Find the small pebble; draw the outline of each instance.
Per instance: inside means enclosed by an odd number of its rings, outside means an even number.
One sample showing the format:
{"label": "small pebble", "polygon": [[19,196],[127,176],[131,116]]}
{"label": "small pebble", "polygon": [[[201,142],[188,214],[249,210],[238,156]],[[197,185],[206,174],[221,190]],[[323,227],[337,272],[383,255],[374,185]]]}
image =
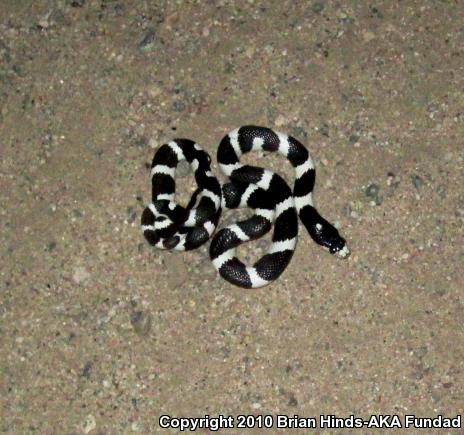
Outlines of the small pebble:
{"label": "small pebble", "polygon": [[90,415],[87,415],[82,425],[82,429],[85,434],[87,434],[89,433],[96,428],[97,424],[96,423],[95,417],[93,415],[89,414]]}
{"label": "small pebble", "polygon": [[451,162],[453,159],[453,153],[451,152],[447,152],[444,157],[444,160],[447,162]]}
{"label": "small pebble", "polygon": [[293,130],[293,135],[295,138],[299,138],[301,140],[306,139],[308,135],[307,134],[305,130],[301,127],[295,127]]}
{"label": "small pebble", "polygon": [[372,183],[367,186],[366,193],[365,191],[367,197],[371,198],[375,198],[379,193],[380,188],[379,187],[377,184],[373,183]]}
{"label": "small pebble", "polygon": [[79,266],[74,269],[74,270],[72,278],[75,283],[77,284],[81,284],[85,283],[89,280],[91,275],[90,274],[83,266]]}
{"label": "small pebble", "polygon": [[140,336],[147,336],[151,328],[152,322],[151,313],[144,311],[135,311],[131,316],[131,323],[133,327],[135,332]]}
{"label": "small pebble", "polygon": [[253,46],[250,46],[246,49],[245,54],[246,56],[251,59],[253,56],[255,52],[255,48]]}
{"label": "small pebble", "polygon": [[42,19],[38,21],[38,26],[43,29],[47,29],[49,27],[49,23],[47,19],[45,18]]}
{"label": "small pebble", "polygon": [[85,4],[85,0],[74,0],[73,1],[72,0],[70,4],[71,6],[72,7],[76,7],[74,8],[81,7]]}
{"label": "small pebble", "polygon": [[365,42],[369,42],[375,38],[375,34],[373,32],[369,31],[364,31],[362,34],[363,39]]}
{"label": "small pebble", "polygon": [[141,427],[139,423],[137,422],[133,422],[131,425],[131,430],[135,432],[139,432],[141,431]]}
{"label": "small pebble", "polygon": [[380,188],[377,184],[373,183],[369,184],[365,191],[365,195],[370,198],[373,198],[375,202],[375,205],[380,205],[382,201],[382,199],[379,193],[380,193]]}
{"label": "small pebble", "polygon": [[414,173],[411,177],[411,179],[412,183],[417,190],[421,190],[420,189],[424,184],[424,180],[419,176],[415,174]]}
{"label": "small pebble", "polygon": [[183,160],[179,162],[176,169],[176,177],[181,178],[187,177],[191,172],[190,168],[190,164],[185,160]]}
{"label": "small pebble", "polygon": [[156,33],[153,29],[149,29],[146,34],[142,40],[139,44],[139,49],[146,52],[151,51],[155,47],[156,39]]}
{"label": "small pebble", "polygon": [[278,115],[274,122],[274,124],[278,127],[280,127],[288,123],[288,119],[282,115]]}
{"label": "small pebble", "polygon": [[434,287],[429,290],[432,294],[435,294],[439,296],[443,296],[447,293],[447,289],[446,289],[442,287]]}
{"label": "small pebble", "polygon": [[320,13],[324,8],[324,3],[322,2],[316,1],[318,2],[314,2],[311,8],[314,13]]}
{"label": "small pebble", "polygon": [[57,245],[56,241],[52,241],[48,243],[46,247],[46,250],[49,252],[53,251],[56,247]]}
{"label": "small pebble", "polygon": [[371,7],[372,16],[376,16],[377,18],[381,19],[383,18],[383,14],[379,9],[375,7]]}
{"label": "small pebble", "polygon": [[298,402],[294,394],[292,393],[289,394],[288,404],[290,407],[294,407],[298,406]]}
{"label": "small pebble", "polygon": [[87,379],[89,379],[91,374],[92,366],[93,365],[90,361],[86,363],[81,372],[81,376]]}
{"label": "small pebble", "polygon": [[179,112],[184,111],[186,108],[186,104],[182,101],[177,100],[173,102],[172,107],[174,111]]}
{"label": "small pebble", "polygon": [[436,189],[437,194],[443,199],[447,196],[447,187],[445,185],[441,184],[440,184]]}
{"label": "small pebble", "polygon": [[159,148],[158,147],[158,141],[153,137],[151,138],[150,138],[148,142],[148,146],[153,149]]}
{"label": "small pebble", "polygon": [[208,280],[213,280],[216,276],[217,273],[215,268],[212,263],[208,256],[193,270],[201,277],[202,281],[203,279]]}
{"label": "small pebble", "polygon": [[321,134],[327,137],[329,137],[329,126],[327,124],[323,124],[318,130]]}
{"label": "small pebble", "polygon": [[128,217],[127,218],[127,222],[130,224],[134,222],[136,220],[137,214],[136,210],[132,207],[128,207],[127,212]]}

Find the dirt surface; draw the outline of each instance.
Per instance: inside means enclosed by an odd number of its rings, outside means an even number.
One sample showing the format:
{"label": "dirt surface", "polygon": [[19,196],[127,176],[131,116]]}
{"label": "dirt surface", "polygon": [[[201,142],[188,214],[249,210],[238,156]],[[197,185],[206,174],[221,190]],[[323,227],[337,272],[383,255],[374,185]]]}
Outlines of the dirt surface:
{"label": "dirt surface", "polygon": [[[0,8],[0,140],[1,159],[0,432],[12,434],[111,434],[160,432],[159,415],[187,416],[256,414],[313,416],[326,415],[367,417],[374,414],[456,417],[464,408],[464,302],[463,293],[464,147],[464,3],[457,1],[271,1],[2,0]],[[258,291],[235,288],[216,276],[205,247],[195,252],[173,254],[151,250],[138,228],[142,209],[150,197],[149,166],[155,149],[172,137],[191,137],[213,155],[223,134],[243,124],[265,125],[292,134],[310,147],[318,172],[315,199],[322,213],[339,224],[353,253],[348,261],[337,260],[315,245],[301,227],[299,243],[293,261],[278,282]],[[276,158],[277,167],[290,176],[286,161]],[[259,254],[259,241],[245,255]],[[259,433],[235,428],[224,433]],[[264,166],[267,157],[254,160]]]}

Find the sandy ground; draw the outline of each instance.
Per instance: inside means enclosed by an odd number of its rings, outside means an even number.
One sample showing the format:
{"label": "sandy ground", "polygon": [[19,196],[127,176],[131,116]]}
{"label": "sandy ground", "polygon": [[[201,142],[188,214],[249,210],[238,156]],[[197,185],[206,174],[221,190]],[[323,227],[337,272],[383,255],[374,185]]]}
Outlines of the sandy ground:
{"label": "sandy ground", "polygon": [[[463,186],[464,86],[464,3],[457,1],[242,1],[2,0],[0,7],[0,140],[1,159],[0,432],[11,434],[111,434],[160,432],[159,415],[186,416],[257,414],[315,416],[322,414],[364,417],[377,414],[455,417],[464,410]],[[157,147],[173,137],[191,137],[213,154],[223,134],[242,124],[266,125],[292,134],[310,147],[318,170],[315,198],[322,213],[340,225],[353,253],[348,261],[337,260],[315,245],[301,227],[298,249],[290,266],[275,284],[254,292],[233,287],[217,276],[203,248],[195,252],[172,254],[151,250],[138,229],[142,209],[150,197],[148,166]],[[286,163],[277,158],[269,162],[291,175]],[[258,242],[243,255],[252,256],[261,250]],[[224,433],[244,433],[238,427]]]}

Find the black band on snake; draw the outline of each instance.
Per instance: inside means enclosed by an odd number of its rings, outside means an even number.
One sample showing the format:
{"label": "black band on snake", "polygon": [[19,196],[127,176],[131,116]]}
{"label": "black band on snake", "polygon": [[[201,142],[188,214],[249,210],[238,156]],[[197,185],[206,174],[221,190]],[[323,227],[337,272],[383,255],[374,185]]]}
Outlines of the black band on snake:
{"label": "black band on snake", "polygon": [[[211,171],[209,155],[197,144],[187,139],[176,139],[160,147],[153,158],[151,173],[152,183],[152,203],[145,208],[141,221],[144,236],[150,244],[160,249],[187,250],[195,249],[206,242],[213,236],[210,247],[211,260],[222,277],[233,284],[246,288],[256,288],[264,286],[277,279],[289,264],[296,246],[299,218],[306,228],[313,240],[340,258],[348,258],[349,252],[345,240],[340,236],[336,228],[321,216],[313,205],[312,194],[315,182],[315,169],[308,151],[302,144],[292,137],[263,127],[244,126],[234,130],[222,139],[217,152],[217,158],[220,168],[230,181],[222,186]],[[296,174],[293,191],[283,178],[269,170],[239,163],[241,155],[251,151],[278,152],[289,160],[295,169]],[[183,207],[175,203],[175,176],[177,165],[182,160],[186,160],[193,171],[198,186],[187,206]],[[268,252],[252,266],[248,266],[236,257],[235,250],[242,243],[260,238],[274,226],[271,246]],[[223,208],[233,209],[245,206],[254,210],[254,215],[249,219],[227,226],[214,234]]]}

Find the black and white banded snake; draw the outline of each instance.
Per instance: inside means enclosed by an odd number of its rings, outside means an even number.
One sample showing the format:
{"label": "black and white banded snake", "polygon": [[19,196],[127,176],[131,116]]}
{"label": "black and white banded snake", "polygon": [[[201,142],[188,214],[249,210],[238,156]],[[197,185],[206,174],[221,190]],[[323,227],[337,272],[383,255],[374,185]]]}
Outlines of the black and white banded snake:
{"label": "black and white banded snake", "polygon": [[[315,242],[326,248],[337,257],[346,258],[350,253],[343,238],[339,234],[336,228],[321,216],[313,205],[312,194],[315,182],[315,169],[308,150],[293,137],[263,127],[243,126],[225,136],[218,147],[217,158],[220,168],[230,181],[222,186],[211,171],[209,155],[196,143],[188,139],[176,139],[160,147],[155,154],[151,167],[152,201],[144,210],[141,218],[142,230],[147,241],[156,248],[183,251],[197,248],[212,238],[209,251],[212,262],[222,277],[233,284],[246,288],[256,288],[264,286],[276,280],[289,264],[296,246],[299,218]],[[241,155],[250,151],[260,151],[277,152],[286,157],[294,167],[296,173],[293,191],[282,177],[270,170],[240,163]],[[193,171],[198,186],[187,206],[183,207],[174,202],[176,186],[175,179],[177,164],[185,159]],[[271,246],[267,253],[252,266],[248,266],[236,257],[235,250],[242,243],[260,238],[270,230],[274,226]],[[222,228],[213,236],[220,218],[222,209],[233,209],[247,206],[255,211],[252,217]]]}

